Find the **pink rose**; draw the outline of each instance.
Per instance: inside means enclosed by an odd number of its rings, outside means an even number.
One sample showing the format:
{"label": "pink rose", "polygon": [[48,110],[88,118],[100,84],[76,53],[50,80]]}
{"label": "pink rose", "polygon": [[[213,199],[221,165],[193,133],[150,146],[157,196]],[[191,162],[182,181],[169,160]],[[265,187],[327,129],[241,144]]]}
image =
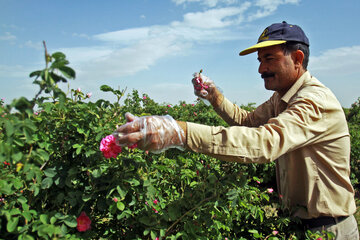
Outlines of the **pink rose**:
{"label": "pink rose", "polygon": [[268,188],[267,191],[268,193],[272,193],[274,190],[272,188]]}
{"label": "pink rose", "polygon": [[83,232],[84,232],[90,229],[91,227],[91,221],[89,217],[88,217],[84,211],[83,211],[77,219],[77,227],[78,231]]}
{"label": "pink rose", "polygon": [[101,140],[100,146],[100,150],[105,158],[112,158],[110,157],[116,158],[121,151],[122,151],[121,147],[117,145],[115,141],[115,137],[113,135],[109,135],[107,136]]}

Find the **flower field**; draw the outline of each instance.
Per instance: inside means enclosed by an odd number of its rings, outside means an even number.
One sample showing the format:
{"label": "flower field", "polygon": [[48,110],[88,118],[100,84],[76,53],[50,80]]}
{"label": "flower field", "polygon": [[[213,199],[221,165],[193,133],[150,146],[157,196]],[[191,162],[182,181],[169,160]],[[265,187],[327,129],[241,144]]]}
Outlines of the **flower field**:
{"label": "flower field", "polygon": [[[290,212],[280,206],[276,186],[274,164],[255,165],[224,162],[202,154],[174,149],[158,154],[140,150],[133,146],[116,149],[110,136],[117,126],[125,123],[124,114],[130,112],[137,116],[169,114],[177,120],[188,121],[211,125],[226,125],[209,106],[200,101],[192,103],[180,102],[176,105],[156,103],[151,97],[134,90],[130,93],[104,85],[99,88],[115,97],[113,102],[102,100],[92,101],[92,94],[78,89],[70,89],[66,94],[57,84],[73,81],[76,75],[63,53],[46,54],[46,67],[29,75],[39,88],[33,99],[19,97],[7,105],[1,100],[0,109],[0,239],[32,240],[37,239],[270,239],[314,239],[325,238],[329,233],[303,233],[297,225],[297,219],[290,218]],[[349,109],[345,109],[348,120],[352,143],[352,172],[351,179],[355,188],[359,189],[360,171],[360,99]],[[243,108],[252,109],[254,104],[248,104]]]}

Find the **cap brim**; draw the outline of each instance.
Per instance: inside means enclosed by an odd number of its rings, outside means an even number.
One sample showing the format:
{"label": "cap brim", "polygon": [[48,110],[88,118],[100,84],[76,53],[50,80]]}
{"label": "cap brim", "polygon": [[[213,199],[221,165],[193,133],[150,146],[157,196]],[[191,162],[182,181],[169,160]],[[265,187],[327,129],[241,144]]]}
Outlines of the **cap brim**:
{"label": "cap brim", "polygon": [[239,55],[244,56],[242,55],[246,55],[252,53],[256,51],[260,48],[262,48],[277,45],[287,42],[284,40],[270,40],[268,41],[264,41],[254,45],[240,52]]}

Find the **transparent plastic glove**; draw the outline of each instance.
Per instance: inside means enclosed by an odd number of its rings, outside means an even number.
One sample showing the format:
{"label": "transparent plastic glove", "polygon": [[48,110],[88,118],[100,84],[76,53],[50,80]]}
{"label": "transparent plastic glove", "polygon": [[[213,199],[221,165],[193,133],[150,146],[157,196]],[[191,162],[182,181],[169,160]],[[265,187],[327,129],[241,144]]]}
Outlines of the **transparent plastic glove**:
{"label": "transparent plastic glove", "polygon": [[194,87],[194,94],[204,101],[205,103],[209,103],[209,102],[214,105],[214,102],[217,102],[217,99],[221,96],[222,99],[222,93],[221,89],[217,88],[212,80],[206,76],[202,74],[202,70],[201,68],[200,72],[195,72],[193,75],[192,83]]}
{"label": "transparent plastic glove", "polygon": [[206,76],[202,74],[202,70],[199,71],[201,72],[195,72],[193,75],[192,83],[194,87],[194,94],[199,97],[208,100],[210,94],[215,86],[214,82],[209,78]]}
{"label": "transparent plastic glove", "polygon": [[185,142],[184,144],[185,135],[184,131],[170,115],[160,116],[152,116],[136,117],[130,113],[126,113],[125,116],[127,123],[121,126],[117,127],[116,131],[113,134],[116,139],[116,143],[121,146],[127,146],[132,145],[137,143],[137,147],[144,150],[148,150],[155,153],[159,153],[164,151],[170,148],[177,148],[184,151]]}

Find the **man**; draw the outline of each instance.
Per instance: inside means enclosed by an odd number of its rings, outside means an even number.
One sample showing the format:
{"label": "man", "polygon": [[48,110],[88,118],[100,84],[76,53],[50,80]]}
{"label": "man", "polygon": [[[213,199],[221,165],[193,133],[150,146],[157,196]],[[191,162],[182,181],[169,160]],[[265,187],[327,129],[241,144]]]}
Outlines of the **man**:
{"label": "man", "polygon": [[119,127],[117,136],[119,144],[125,145],[137,143],[139,147],[145,150],[161,151],[171,147],[186,148],[213,156],[221,160],[248,163],[264,163],[276,160],[278,190],[284,205],[293,211],[294,215],[302,219],[304,226],[312,231],[325,230],[333,232],[337,239],[360,239],[354,215],[356,208],[354,198],[354,190],[350,182],[350,139],[346,120],[341,106],[334,94],[307,71],[309,55],[309,42],[302,28],[283,22],[273,24],[265,29],[259,38],[257,44],[241,52],[242,56],[257,51],[260,65],[258,70],[264,80],[266,89],[275,91],[271,98],[251,112],[244,111],[224,97],[212,82],[200,74],[195,75],[193,82],[196,94],[210,101],[215,110],[231,127],[213,127],[187,122],[178,122],[169,116],[153,116],[137,118],[128,113],[126,117],[129,123]]}

